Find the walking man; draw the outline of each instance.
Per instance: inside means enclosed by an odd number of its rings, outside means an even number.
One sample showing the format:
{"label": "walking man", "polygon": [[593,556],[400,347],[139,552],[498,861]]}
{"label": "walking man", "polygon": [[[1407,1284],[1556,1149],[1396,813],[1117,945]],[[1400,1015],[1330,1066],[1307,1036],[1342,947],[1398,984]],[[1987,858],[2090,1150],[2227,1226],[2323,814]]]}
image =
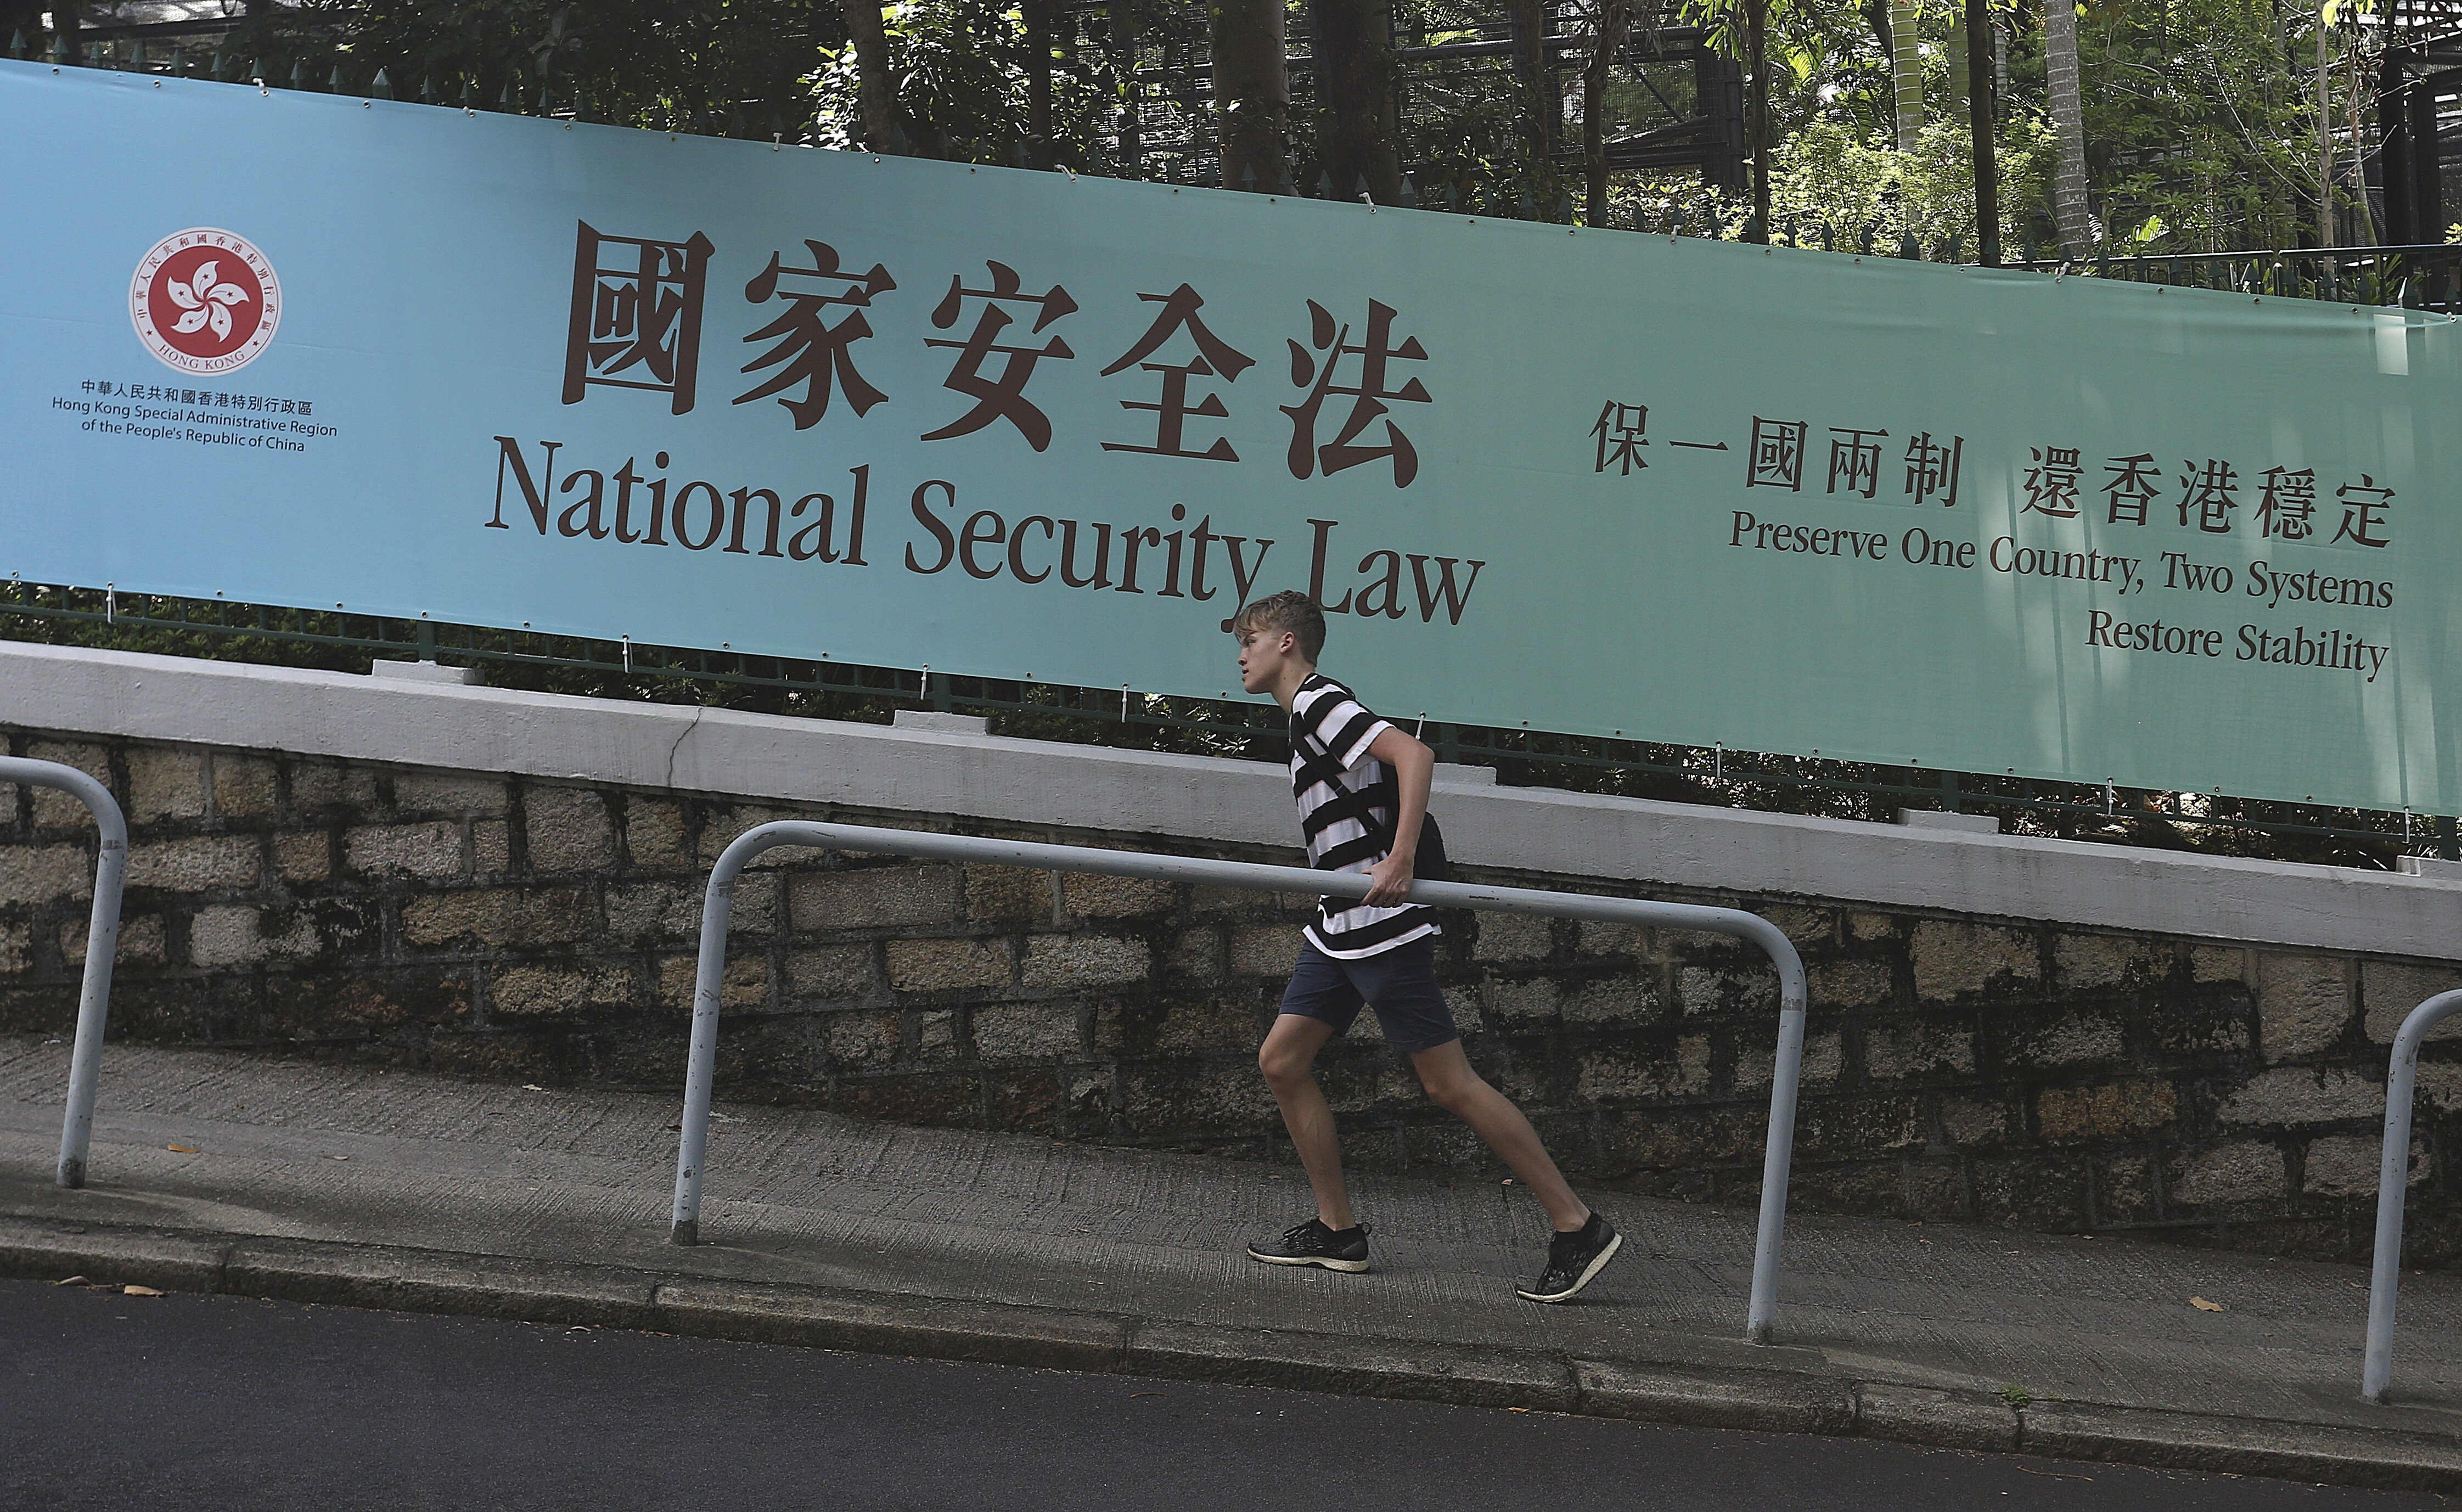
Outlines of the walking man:
{"label": "walking man", "polygon": [[1521,1110],[1471,1069],[1434,970],[1436,923],[1433,910],[1404,901],[1415,879],[1442,880],[1445,863],[1441,836],[1427,808],[1434,760],[1426,745],[1367,710],[1348,688],[1315,670],[1327,631],[1322,609],[1306,594],[1285,591],[1244,606],[1232,622],[1244,689],[1272,695],[1288,714],[1293,785],[1310,862],[1318,870],[1368,874],[1373,886],[1359,903],[1322,897],[1259,1062],[1311,1183],[1318,1212],[1277,1237],[1248,1246],[1257,1262],[1359,1273],[1369,1269],[1367,1234],[1350,1209],[1331,1111],[1311,1071],[1321,1047],[1350,1027],[1363,1004],[1372,1005],[1390,1045],[1408,1055],[1429,1097],[1468,1124],[1537,1197],[1556,1229],[1544,1270],[1517,1294],[1535,1303],[1562,1303],[1581,1291],[1618,1253],[1622,1236],[1573,1194]]}

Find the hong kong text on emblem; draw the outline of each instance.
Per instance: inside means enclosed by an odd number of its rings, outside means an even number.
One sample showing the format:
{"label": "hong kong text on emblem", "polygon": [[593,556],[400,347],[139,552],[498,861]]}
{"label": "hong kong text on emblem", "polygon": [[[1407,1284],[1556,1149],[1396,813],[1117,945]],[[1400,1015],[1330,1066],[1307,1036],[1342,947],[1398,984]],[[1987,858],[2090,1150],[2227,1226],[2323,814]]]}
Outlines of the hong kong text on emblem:
{"label": "hong kong text on emblem", "polygon": [[130,287],[130,313],[137,334],[147,350],[162,363],[186,374],[214,375],[231,372],[251,362],[272,340],[282,312],[277,275],[261,250],[238,234],[214,228],[193,227],[163,238],[140,258]]}

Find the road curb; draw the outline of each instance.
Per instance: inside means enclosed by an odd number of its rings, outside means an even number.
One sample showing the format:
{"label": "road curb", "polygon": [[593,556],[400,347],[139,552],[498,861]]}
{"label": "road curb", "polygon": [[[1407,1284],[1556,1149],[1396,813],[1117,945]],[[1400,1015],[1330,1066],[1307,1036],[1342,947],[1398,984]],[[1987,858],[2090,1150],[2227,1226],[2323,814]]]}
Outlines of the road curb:
{"label": "road curb", "polygon": [[2394,1489],[2462,1492],[2462,1440],[2408,1433],[2054,1400],[2005,1401],[1992,1394],[1858,1380],[1842,1373],[1586,1359],[1544,1353],[1198,1325],[1020,1305],[686,1276],[617,1266],[378,1245],[0,1217],[0,1278],[55,1281],[75,1275],[173,1291],[630,1329],[921,1357],[1534,1410],[1717,1428],[1862,1436],[1909,1443]]}

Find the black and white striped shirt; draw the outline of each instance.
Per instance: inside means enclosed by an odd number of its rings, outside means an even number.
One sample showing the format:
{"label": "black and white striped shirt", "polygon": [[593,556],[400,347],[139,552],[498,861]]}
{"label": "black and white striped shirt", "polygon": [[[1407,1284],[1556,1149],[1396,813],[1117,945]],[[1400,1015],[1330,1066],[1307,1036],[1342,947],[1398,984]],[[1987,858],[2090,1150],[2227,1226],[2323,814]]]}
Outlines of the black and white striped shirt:
{"label": "black and white striped shirt", "polygon": [[[1321,870],[1366,874],[1390,853],[1399,804],[1399,787],[1393,769],[1368,754],[1371,743],[1392,726],[1362,705],[1349,688],[1321,675],[1310,675],[1293,697],[1289,722],[1293,788],[1311,865]],[[1423,906],[1373,907],[1327,896],[1305,933],[1328,956],[1358,960],[1439,931],[1432,909]],[[1432,816],[1424,820],[1418,861],[1434,863],[1435,873],[1420,871],[1418,880],[1440,880],[1441,849]]]}

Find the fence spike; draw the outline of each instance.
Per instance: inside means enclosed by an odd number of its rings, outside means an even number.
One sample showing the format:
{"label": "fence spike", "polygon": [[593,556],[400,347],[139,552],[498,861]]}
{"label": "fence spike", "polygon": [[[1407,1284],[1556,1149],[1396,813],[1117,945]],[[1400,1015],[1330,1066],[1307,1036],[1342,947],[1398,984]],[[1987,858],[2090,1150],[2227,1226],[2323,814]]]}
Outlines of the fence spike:
{"label": "fence spike", "polygon": [[465,77],[462,97],[463,108],[466,111],[477,109],[479,98],[475,76]]}
{"label": "fence spike", "polygon": [[337,95],[348,93],[347,82],[337,62],[332,70],[328,82],[328,92]]}
{"label": "fence spike", "polygon": [[54,62],[55,67],[72,65],[74,60],[71,53],[68,39],[65,33],[55,33],[53,52]]}
{"label": "fence spike", "polygon": [[514,94],[511,78],[508,75],[501,90],[497,107],[499,113],[513,114],[520,114],[518,97]]}
{"label": "fence spike", "polygon": [[307,89],[304,59],[294,59],[294,65],[291,75],[289,87],[296,92]]}
{"label": "fence spike", "polygon": [[1328,171],[1321,169],[1318,177],[1317,197],[1323,200],[1332,200],[1336,192]]}
{"label": "fence spike", "polygon": [[371,81],[370,94],[373,97],[384,99],[393,98],[392,87],[388,71],[380,67],[378,73]]}
{"label": "fence spike", "polygon": [[433,77],[429,75],[424,76],[419,93],[419,97],[422,103],[435,104],[437,97]]}
{"label": "fence spike", "polygon": [[144,41],[141,37],[135,41],[132,48],[130,66],[133,72],[149,72],[149,56]]}
{"label": "fence spike", "polygon": [[1395,202],[1398,207],[1411,208],[1415,209],[1420,207],[1421,200],[1415,191],[1410,176],[1404,175],[1401,179],[1399,191]]}
{"label": "fence spike", "polygon": [[174,46],[168,64],[168,71],[172,76],[184,77],[187,75],[188,61],[184,47]]}
{"label": "fence spike", "polygon": [[1898,257],[1908,260],[1921,260],[1922,250],[1919,241],[1911,230],[1905,230],[1901,235]]}
{"label": "fence spike", "polygon": [[217,81],[225,80],[227,73],[227,55],[225,51],[218,49],[213,53],[209,65],[209,76]]}
{"label": "fence spike", "polygon": [[26,58],[29,46],[28,38],[21,28],[13,32],[10,46],[10,56],[13,59],[22,60]]}

